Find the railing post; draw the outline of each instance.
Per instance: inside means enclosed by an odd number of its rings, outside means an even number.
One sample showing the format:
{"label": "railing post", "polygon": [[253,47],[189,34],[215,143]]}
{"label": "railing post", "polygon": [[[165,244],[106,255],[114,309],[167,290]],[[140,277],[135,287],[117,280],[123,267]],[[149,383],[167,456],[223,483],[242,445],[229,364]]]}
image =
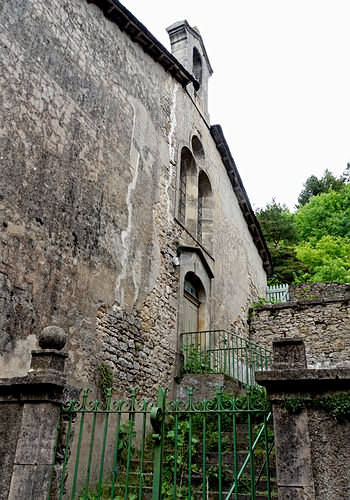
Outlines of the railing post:
{"label": "railing post", "polygon": [[160,500],[161,496],[162,478],[162,464],[163,458],[164,436],[165,412],[166,392],[164,389],[160,388],[158,392],[157,403],[157,407],[152,408],[150,417],[152,426],[154,431],[152,437],[154,444],[153,469],[153,477],[152,500]]}

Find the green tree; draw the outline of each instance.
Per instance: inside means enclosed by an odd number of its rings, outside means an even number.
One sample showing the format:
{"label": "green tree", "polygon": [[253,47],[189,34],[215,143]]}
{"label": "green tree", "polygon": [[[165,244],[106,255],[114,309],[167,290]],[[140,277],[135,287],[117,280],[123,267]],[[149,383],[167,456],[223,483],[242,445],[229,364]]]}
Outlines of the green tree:
{"label": "green tree", "polygon": [[310,201],[312,197],[323,193],[327,193],[331,190],[336,191],[341,190],[348,181],[349,171],[349,163],[346,169],[340,178],[336,178],[327,168],[322,176],[319,180],[315,175],[310,176],[306,181],[302,190],[298,197],[298,208],[299,208],[305,205]]}
{"label": "green tree", "polygon": [[266,240],[270,247],[278,248],[281,242],[283,241],[287,244],[294,243],[296,240],[296,231],[293,219],[293,216],[289,211],[287,207],[276,202],[273,198],[272,202],[262,209],[259,209],[255,212]]}
{"label": "green tree", "polygon": [[347,180],[350,173],[350,165],[343,175],[341,189],[333,190],[311,197],[310,201],[298,209],[297,214],[291,214],[285,206],[279,204],[274,200],[264,208],[257,212],[257,217],[259,221],[271,254],[275,275],[280,282],[327,282],[331,281],[344,282],[350,282],[350,184]]}
{"label": "green tree", "polygon": [[350,238],[350,184],[346,184],[340,191],[332,191],[315,196],[304,206],[299,209],[295,216],[295,224],[297,231],[298,241],[303,242],[315,237],[318,240],[327,235]]}
{"label": "green tree", "polygon": [[271,255],[274,268],[274,276],[279,282],[290,283],[293,281],[294,273],[297,269],[302,273],[307,271],[306,267],[297,260],[293,244],[296,243],[296,229],[294,223],[293,216],[285,205],[281,205],[273,199],[271,203],[267,204],[265,208],[257,210],[256,214],[265,238]]}
{"label": "green tree", "polygon": [[345,238],[334,236],[326,235],[318,239],[313,239],[307,242],[303,242],[296,246],[296,254],[298,259],[308,268],[309,272],[302,276],[302,281],[317,282],[340,282],[338,283],[350,282],[350,238]]}
{"label": "green tree", "polygon": [[309,271],[308,267],[298,259],[296,253],[295,246],[291,245],[286,245],[282,242],[277,248],[272,247],[270,250],[273,266],[274,278],[276,278],[279,283],[293,283],[296,275],[306,275]]}

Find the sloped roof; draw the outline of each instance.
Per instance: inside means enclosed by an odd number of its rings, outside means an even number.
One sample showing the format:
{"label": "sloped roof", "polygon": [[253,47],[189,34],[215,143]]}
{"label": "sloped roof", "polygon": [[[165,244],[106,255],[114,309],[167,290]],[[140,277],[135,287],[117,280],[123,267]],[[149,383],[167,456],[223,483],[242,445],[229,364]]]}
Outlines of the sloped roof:
{"label": "sloped roof", "polygon": [[93,3],[99,7],[104,13],[107,18],[118,25],[121,30],[128,34],[131,39],[142,47],[144,51],[148,54],[178,81],[184,87],[190,83],[193,83],[195,90],[199,90],[199,84],[192,74],[188,72],[170,52],[159,42],[137,18],[117,0],[88,0],[88,3]]}

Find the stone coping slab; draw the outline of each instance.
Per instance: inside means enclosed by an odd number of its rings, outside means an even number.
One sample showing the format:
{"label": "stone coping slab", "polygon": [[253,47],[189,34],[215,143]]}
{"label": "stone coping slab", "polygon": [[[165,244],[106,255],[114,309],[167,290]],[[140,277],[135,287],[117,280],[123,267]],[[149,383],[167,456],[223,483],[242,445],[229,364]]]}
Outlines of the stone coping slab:
{"label": "stone coping slab", "polygon": [[73,387],[66,385],[66,376],[53,371],[42,373],[30,373],[26,376],[22,377],[8,378],[4,378],[0,379],[0,403],[7,402],[17,403],[49,401],[53,403],[62,403],[70,399],[78,399],[80,391]]}
{"label": "stone coping slab", "polygon": [[278,392],[282,388],[291,392],[326,392],[329,390],[350,390],[350,368],[310,369],[299,369],[279,369],[267,371],[260,371],[255,374],[257,383],[266,387],[269,392]]}
{"label": "stone coping slab", "polygon": [[265,304],[253,307],[252,310],[260,311],[267,310],[279,310],[314,305],[322,305],[330,303],[345,302],[350,302],[350,296],[349,292],[344,294],[335,296],[328,297],[324,297],[309,299],[297,299],[291,300],[287,302],[272,304]]}

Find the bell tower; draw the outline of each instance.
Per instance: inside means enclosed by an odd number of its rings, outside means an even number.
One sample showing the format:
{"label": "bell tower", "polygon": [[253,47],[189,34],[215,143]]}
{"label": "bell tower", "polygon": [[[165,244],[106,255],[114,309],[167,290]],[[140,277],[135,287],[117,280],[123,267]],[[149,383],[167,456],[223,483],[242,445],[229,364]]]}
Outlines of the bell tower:
{"label": "bell tower", "polygon": [[188,71],[193,74],[199,84],[199,89],[195,90],[192,86],[192,95],[207,122],[209,124],[208,101],[208,80],[213,72],[202,38],[198,29],[190,26],[186,20],[175,23],[166,29],[170,39],[172,53],[184,67]]}

